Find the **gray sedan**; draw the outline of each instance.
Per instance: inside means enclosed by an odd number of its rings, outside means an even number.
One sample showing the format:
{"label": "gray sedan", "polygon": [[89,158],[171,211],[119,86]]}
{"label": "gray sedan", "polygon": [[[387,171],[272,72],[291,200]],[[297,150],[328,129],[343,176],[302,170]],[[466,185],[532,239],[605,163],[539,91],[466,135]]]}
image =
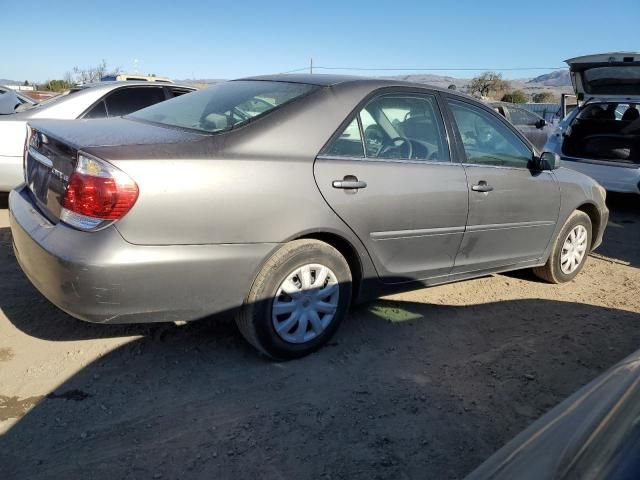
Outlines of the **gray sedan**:
{"label": "gray sedan", "polygon": [[600,244],[608,216],[604,190],[591,178],[559,167],[555,154],[537,155],[522,134],[491,108],[464,95],[427,86],[388,80],[316,75],[289,75],[239,79],[152,106],[123,118],[85,122],[54,120],[31,122],[25,157],[26,183],[10,193],[9,208],[16,258],[31,281],[50,301],[76,318],[99,323],[190,321],[216,314],[233,313],[245,338],[264,354],[279,358],[300,357],[318,348],[333,335],[352,302],[367,300],[388,292],[446,283],[502,271],[530,268],[540,277],[554,283],[570,281],[581,270],[589,252]]}
{"label": "gray sedan", "polygon": [[544,146],[553,128],[543,118],[532,112],[522,107],[515,104],[503,102],[492,102],[491,105],[496,111],[507,118],[517,129],[521,131],[524,135],[539,151],[543,151]]}

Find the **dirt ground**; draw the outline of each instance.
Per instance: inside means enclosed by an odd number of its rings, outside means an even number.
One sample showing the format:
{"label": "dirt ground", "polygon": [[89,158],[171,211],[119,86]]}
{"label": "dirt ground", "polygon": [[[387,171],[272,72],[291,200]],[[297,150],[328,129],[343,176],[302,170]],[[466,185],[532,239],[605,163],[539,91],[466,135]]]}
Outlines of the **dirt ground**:
{"label": "dirt ground", "polygon": [[527,272],[499,275],[390,297],[356,308],[328,347],[305,359],[286,363],[267,362],[247,346],[231,322],[209,320],[187,325],[109,326],[87,324],[68,317],[41,297],[22,274],[12,254],[5,199],[0,211],[0,477],[4,479],[82,478],[103,479],[245,478],[278,479],[303,478],[345,479],[462,478],[528,424],[606,369],[640,347],[640,198],[617,195],[610,198],[611,218],[604,243],[575,281],[559,287],[539,282]]}

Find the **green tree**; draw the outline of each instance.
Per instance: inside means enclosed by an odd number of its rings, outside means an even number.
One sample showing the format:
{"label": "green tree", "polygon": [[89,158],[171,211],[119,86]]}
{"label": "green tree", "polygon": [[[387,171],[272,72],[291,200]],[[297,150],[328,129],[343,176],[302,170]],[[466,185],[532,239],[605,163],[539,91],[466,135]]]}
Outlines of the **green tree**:
{"label": "green tree", "polygon": [[524,91],[518,90],[514,90],[514,91],[507,93],[502,96],[501,101],[505,102],[514,103],[526,103],[529,101],[528,97]]}
{"label": "green tree", "polygon": [[501,74],[494,72],[484,72],[479,76],[472,79],[468,87],[468,91],[470,94],[482,97],[489,97],[494,94],[505,91],[510,89],[510,83],[502,78]]}
{"label": "green tree", "polygon": [[553,92],[545,91],[543,92],[535,93],[532,97],[533,102],[538,103],[558,103],[558,98]]}
{"label": "green tree", "polygon": [[25,86],[29,86],[29,84],[28,80],[25,80],[23,84]]}
{"label": "green tree", "polygon": [[453,91],[457,90],[457,88],[455,84],[450,84],[448,87],[449,90],[453,90]]}
{"label": "green tree", "polygon": [[74,86],[73,83],[69,82],[65,80],[49,80],[42,88],[43,90],[55,92],[60,92],[68,89]]}

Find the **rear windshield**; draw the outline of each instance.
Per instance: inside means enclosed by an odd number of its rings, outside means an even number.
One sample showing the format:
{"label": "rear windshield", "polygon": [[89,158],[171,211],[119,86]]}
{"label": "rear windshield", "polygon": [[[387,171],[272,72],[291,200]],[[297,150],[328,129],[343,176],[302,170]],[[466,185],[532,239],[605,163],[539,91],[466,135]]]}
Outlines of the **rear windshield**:
{"label": "rear windshield", "polygon": [[267,81],[249,81],[231,81],[169,100],[140,110],[128,116],[131,118],[212,133],[228,130],[248,122],[318,88],[314,85]]}
{"label": "rear windshield", "polygon": [[584,87],[587,94],[615,95],[636,95],[640,93],[640,66],[612,66],[591,68],[583,72]]}

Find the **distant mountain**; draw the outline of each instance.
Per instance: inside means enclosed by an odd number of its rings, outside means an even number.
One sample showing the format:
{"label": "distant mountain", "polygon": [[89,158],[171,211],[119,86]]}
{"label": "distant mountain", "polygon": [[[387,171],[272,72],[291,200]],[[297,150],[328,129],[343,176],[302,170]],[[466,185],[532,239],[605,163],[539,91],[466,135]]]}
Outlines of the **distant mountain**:
{"label": "distant mountain", "polygon": [[558,70],[545,74],[544,74],[529,80],[525,83],[532,84],[537,84],[546,86],[561,87],[570,86],[572,85],[570,75],[568,70]]}
{"label": "distant mountain", "polygon": [[470,79],[458,78],[448,76],[444,76],[432,74],[411,74],[407,75],[402,75],[383,77],[381,78],[386,78],[426,84],[432,85],[444,88],[448,88],[452,83],[458,89],[465,87],[470,81]]}
{"label": "distant mountain", "polygon": [[14,80],[4,79],[0,79],[0,85],[22,85],[23,82],[19,82]]}

